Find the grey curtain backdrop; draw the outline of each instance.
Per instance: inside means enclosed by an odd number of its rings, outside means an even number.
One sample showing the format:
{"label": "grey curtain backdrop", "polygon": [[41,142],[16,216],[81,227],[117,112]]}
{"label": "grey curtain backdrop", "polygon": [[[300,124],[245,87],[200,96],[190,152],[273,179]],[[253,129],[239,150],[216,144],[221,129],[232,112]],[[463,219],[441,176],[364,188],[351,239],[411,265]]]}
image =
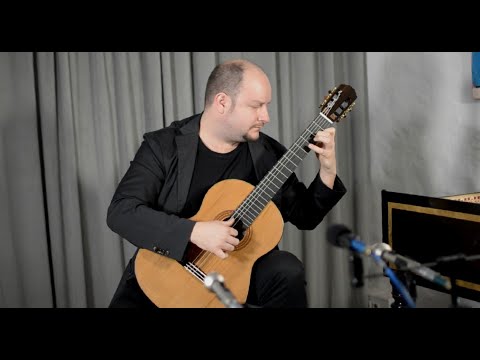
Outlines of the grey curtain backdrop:
{"label": "grey curtain backdrop", "polygon": [[[365,53],[207,53],[0,53],[0,246],[0,307],[102,308],[108,305],[127,261],[133,253],[134,247],[110,231],[106,224],[106,211],[116,186],[133,157],[144,132],[157,129],[202,110],[205,85],[210,72],[217,63],[232,58],[247,58],[261,65],[272,80],[273,100],[270,108],[271,122],[264,130],[289,147],[319,111],[319,106],[329,89],[340,83],[348,83],[356,89],[358,99],[352,113],[337,126],[337,148],[338,172],[348,189],[347,194],[316,230],[304,232],[286,224],[280,247],[295,253],[306,264],[310,307],[366,307],[365,288],[353,289],[350,285],[350,274],[346,252],[328,245],[325,231],[331,223],[344,223],[362,233],[370,231],[372,214],[364,209],[371,200],[369,137]],[[309,184],[319,167],[311,153],[296,171],[299,177]]]}
{"label": "grey curtain backdrop", "polygon": [[[374,263],[365,261],[366,284],[362,289],[352,289],[347,251],[329,246],[324,233],[330,224],[341,223],[350,227],[368,243],[381,242],[381,189],[439,197],[480,191],[479,176],[480,102],[472,98],[471,53],[89,53],[26,53],[0,53],[0,307],[97,308],[107,307],[127,261],[135,249],[106,227],[106,211],[116,186],[132,159],[144,132],[164,127],[173,121],[201,111],[206,80],[214,65],[224,60],[239,57],[257,61],[270,76],[273,88],[270,123],[264,130],[289,146],[318,112],[318,107],[329,89],[340,83],[351,84],[359,97],[352,112],[337,128],[338,171],[349,191],[317,229],[303,233],[286,223],[281,247],[292,251],[306,263],[310,307],[345,307],[388,306],[391,288]],[[311,153],[299,167],[297,174],[308,183],[318,168]],[[418,305],[426,299],[438,300],[438,293],[426,293],[419,289]],[[449,298],[439,301],[425,302],[425,306],[449,306]]]}

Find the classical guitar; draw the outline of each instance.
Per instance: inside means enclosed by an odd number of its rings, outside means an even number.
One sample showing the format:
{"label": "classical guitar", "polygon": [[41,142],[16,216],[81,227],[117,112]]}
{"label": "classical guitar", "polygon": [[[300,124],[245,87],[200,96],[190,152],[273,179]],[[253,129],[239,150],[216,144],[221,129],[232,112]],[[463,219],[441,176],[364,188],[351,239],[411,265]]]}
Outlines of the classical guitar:
{"label": "classical guitar", "polygon": [[150,300],[160,308],[199,308],[224,307],[223,303],[203,284],[208,273],[215,272],[221,274],[225,280],[225,285],[242,304],[246,301],[253,264],[260,257],[272,249],[280,242],[284,225],[280,211],[271,200],[310,150],[307,145],[311,142],[315,133],[331,126],[347,115],[355,105],[356,92],[350,85],[341,84],[330,91],[320,106],[320,112],[294,143],[255,187],[247,182],[235,179],[223,180],[211,187],[205,196],[199,210],[190,220],[199,221],[225,220],[233,216],[235,220],[234,228],[238,229],[240,242],[225,260],[190,243],[187,249],[186,260],[181,262],[146,249],[140,249],[136,257],[135,271],[139,285]]}

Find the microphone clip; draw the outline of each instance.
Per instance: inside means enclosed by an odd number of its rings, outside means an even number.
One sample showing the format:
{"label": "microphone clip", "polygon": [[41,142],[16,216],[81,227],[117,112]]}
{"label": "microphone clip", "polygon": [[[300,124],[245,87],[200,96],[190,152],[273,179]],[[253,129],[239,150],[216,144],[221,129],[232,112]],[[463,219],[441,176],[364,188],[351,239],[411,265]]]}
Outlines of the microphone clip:
{"label": "microphone clip", "polygon": [[360,288],[364,286],[364,273],[363,260],[362,255],[354,251],[350,251],[349,258],[349,262],[351,274],[351,286],[354,288]]}

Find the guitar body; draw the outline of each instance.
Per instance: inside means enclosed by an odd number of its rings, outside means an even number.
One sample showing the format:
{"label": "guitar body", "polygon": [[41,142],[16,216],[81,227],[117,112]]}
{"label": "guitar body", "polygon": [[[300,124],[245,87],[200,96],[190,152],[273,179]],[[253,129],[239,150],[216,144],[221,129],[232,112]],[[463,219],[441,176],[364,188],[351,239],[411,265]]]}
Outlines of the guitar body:
{"label": "guitar body", "polygon": [[[280,242],[284,225],[282,216],[274,203],[270,201],[246,231],[239,244],[234,251],[230,252],[226,259],[221,259],[209,252],[202,250],[190,242],[187,252],[187,261],[195,266],[205,275],[211,272],[217,272],[225,278],[225,285],[233,294],[240,303],[245,303],[248,293],[252,268],[255,261],[260,257],[272,249]],[[137,255],[135,263],[135,271],[138,282],[142,290],[153,303],[161,308],[207,308],[226,307],[217,298],[215,294],[207,289],[202,280],[192,274],[182,263],[170,258],[145,249],[140,249]],[[241,180],[229,179],[215,184],[206,194],[199,211],[190,220],[199,221],[224,220],[231,216],[235,210],[247,197],[255,186]]]}

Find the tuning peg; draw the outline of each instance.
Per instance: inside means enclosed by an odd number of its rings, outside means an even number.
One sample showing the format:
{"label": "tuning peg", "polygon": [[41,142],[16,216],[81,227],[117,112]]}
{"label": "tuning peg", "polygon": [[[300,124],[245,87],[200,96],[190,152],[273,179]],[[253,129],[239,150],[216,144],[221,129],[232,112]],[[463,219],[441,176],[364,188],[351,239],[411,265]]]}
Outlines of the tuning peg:
{"label": "tuning peg", "polygon": [[325,96],[323,101],[319,107],[320,108],[322,108],[330,99],[335,91],[336,91],[337,87],[336,87],[332,88],[332,89],[328,91],[328,95]]}
{"label": "tuning peg", "polygon": [[355,104],[355,102],[353,102],[342,114],[340,117],[342,119],[344,119],[347,115],[353,108],[353,107]]}

